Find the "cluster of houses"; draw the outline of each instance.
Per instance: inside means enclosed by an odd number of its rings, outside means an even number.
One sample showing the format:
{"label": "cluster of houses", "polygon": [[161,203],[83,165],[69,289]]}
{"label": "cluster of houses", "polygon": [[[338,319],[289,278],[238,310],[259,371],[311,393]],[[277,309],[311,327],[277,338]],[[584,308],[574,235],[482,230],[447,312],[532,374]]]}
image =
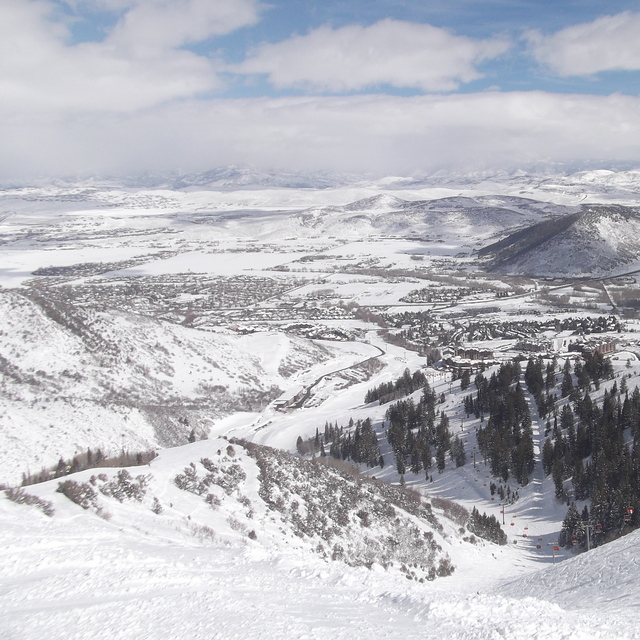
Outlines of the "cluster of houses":
{"label": "cluster of houses", "polygon": [[[567,332],[567,335],[559,335],[553,338],[536,340],[528,339],[516,343],[510,350],[524,353],[551,354],[585,352],[595,352],[607,355],[615,352],[618,347],[618,343],[616,339],[591,336],[577,336],[572,332]],[[494,350],[462,345],[448,346],[441,349],[442,358],[441,363],[442,367],[461,371],[467,369],[474,372],[496,362]]]}

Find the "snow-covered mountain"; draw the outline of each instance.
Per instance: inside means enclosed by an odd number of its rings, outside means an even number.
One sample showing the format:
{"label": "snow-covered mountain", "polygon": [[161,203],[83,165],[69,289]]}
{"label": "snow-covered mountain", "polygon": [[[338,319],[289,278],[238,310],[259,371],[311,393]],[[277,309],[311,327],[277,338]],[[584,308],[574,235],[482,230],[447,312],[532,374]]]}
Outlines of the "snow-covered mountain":
{"label": "snow-covered mountain", "polygon": [[[12,484],[57,462],[99,447],[107,454],[154,449],[160,452],[147,466],[60,470],[60,478],[0,495],[2,561],[0,565],[0,636],[14,639],[57,638],[303,638],[477,639],[638,638],[637,532],[576,558],[570,549],[552,553],[566,509],[541,463],[546,424],[529,396],[536,463],[527,486],[505,485],[518,498],[501,505],[489,465],[477,455],[477,430],[486,417],[466,415],[462,387],[447,370],[430,367],[427,349],[481,333],[497,361],[513,358],[515,342],[553,333],[554,312],[536,296],[538,282],[523,278],[501,278],[481,271],[489,252],[505,272],[574,275],[619,272],[639,261],[639,172],[525,173],[373,179],[280,173],[234,167],[186,176],[98,177],[0,190],[0,482]],[[406,370],[424,372],[468,458],[461,468],[447,455],[442,469],[398,471],[387,435],[386,405],[364,401],[368,389],[404,376]],[[347,429],[351,419],[373,421],[383,462],[358,472],[337,460],[333,469],[294,455],[297,439],[313,438],[328,422]],[[613,363],[616,378],[602,382],[597,400],[616,385],[640,383],[640,351],[633,345]],[[608,291],[567,284],[562,299],[593,305],[584,316],[612,310]],[[509,543],[501,546],[480,538],[468,522],[473,506],[495,517]],[[633,342],[635,326],[614,337]],[[486,363],[488,376],[499,367]]]}
{"label": "snow-covered mountain", "polygon": [[381,194],[340,206],[308,208],[294,216],[302,228],[311,228],[315,231],[333,235],[363,236],[380,234],[427,237],[436,235],[442,237],[444,231],[448,237],[474,241],[503,234],[505,230],[533,224],[545,217],[565,215],[572,212],[574,208],[512,196],[449,197],[430,200],[405,200],[393,195]]}
{"label": "snow-covered mountain", "polygon": [[[496,252],[496,267],[503,272],[576,275],[606,273],[640,257],[635,209],[618,205],[579,205],[577,197],[562,195],[550,200],[518,195],[507,180],[501,192],[487,193],[486,181],[462,193],[445,190],[379,192],[379,184],[363,189],[317,191],[278,189],[249,192],[119,189],[86,184],[4,190],[0,198],[5,217],[0,229],[6,263],[0,274],[4,287],[29,284],[27,292],[2,291],[0,351],[5,399],[0,416],[6,459],[0,480],[8,481],[93,445],[116,451],[182,443],[192,430],[203,435],[213,420],[239,408],[261,407],[300,381],[290,372],[303,371],[336,357],[329,349],[275,330],[269,339],[237,335],[231,318],[221,330],[201,332],[187,322],[188,305],[242,307],[245,320],[258,311],[252,301],[236,303],[241,292],[273,285],[273,294],[304,283],[277,284],[265,268],[326,280],[331,290],[330,275],[343,269],[414,269],[419,260],[431,254],[447,258],[446,270],[452,268],[458,251],[470,256],[472,250],[515,231],[509,238],[482,250]],[[163,274],[205,271],[218,278],[238,273],[249,279],[231,286],[223,277],[207,290],[196,280],[181,295],[176,284],[162,283]],[[631,190],[636,175],[582,173],[565,179],[575,185],[620,184]],[[269,341],[282,346],[272,358],[261,355]],[[391,249],[388,238],[408,238],[412,244]],[[167,311],[157,319],[158,308],[171,310],[182,304],[182,315]],[[240,179],[235,169],[215,175]],[[327,200],[345,203],[307,206],[310,202]],[[352,243],[369,238],[377,243],[368,247]],[[357,258],[359,250],[378,252]],[[153,274],[154,279],[138,280],[142,274]],[[272,309],[270,318],[283,316]]]}
{"label": "snow-covered mountain", "polygon": [[0,447],[3,452],[0,482],[18,482],[23,472],[37,473],[41,467],[55,465],[60,457],[66,458],[91,446],[116,455],[122,448],[133,451],[184,444],[192,430],[198,439],[208,433],[213,421],[236,411],[258,411],[295,383],[299,374],[313,375],[314,368],[328,362],[349,364],[363,359],[362,350],[334,347],[276,332],[242,336],[230,331],[203,331],[131,313],[87,311],[26,292],[0,292],[0,360],[3,401],[0,411]]}
{"label": "snow-covered mountain", "polygon": [[537,275],[542,276],[600,276],[623,272],[626,266],[640,261],[640,213],[638,209],[619,205],[585,205],[580,212],[567,215],[551,221],[545,221],[511,234],[507,238],[483,248],[479,253],[491,258],[490,268],[500,273]]}
{"label": "snow-covered mountain", "polygon": [[417,172],[411,175],[401,176],[362,175],[323,171],[305,171],[276,168],[262,168],[244,164],[217,167],[199,172],[150,173],[115,175],[104,174],[76,175],[59,178],[38,177],[2,185],[5,189],[29,186],[67,187],[74,186],[107,188],[191,190],[197,188],[226,191],[285,188],[296,189],[332,189],[357,185],[367,185],[379,191],[421,190],[429,188],[470,189],[502,192],[505,187],[512,193],[537,191],[542,193],[608,195],[640,194],[640,171],[637,167],[577,170],[559,165],[533,167],[527,170],[522,169],[467,172],[441,171],[429,174]]}

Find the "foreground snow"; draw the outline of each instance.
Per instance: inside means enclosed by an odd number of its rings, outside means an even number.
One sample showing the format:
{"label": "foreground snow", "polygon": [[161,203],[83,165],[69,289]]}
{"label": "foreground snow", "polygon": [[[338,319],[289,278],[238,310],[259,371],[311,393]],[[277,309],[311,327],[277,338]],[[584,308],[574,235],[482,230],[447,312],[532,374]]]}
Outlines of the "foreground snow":
{"label": "foreground snow", "polygon": [[[185,543],[150,531],[125,531],[102,521],[69,517],[63,521],[35,520],[23,507],[2,503],[2,593],[0,607],[0,636],[7,638],[155,638],[346,638],[461,638],[485,639],[639,638],[632,609],[639,604],[637,576],[625,584],[603,584],[597,598],[573,607],[545,591],[546,581],[561,572],[571,575],[572,600],[579,600],[600,567],[592,566],[586,575],[575,560],[547,570],[542,579],[534,576],[527,581],[537,596],[510,591],[509,597],[490,591],[463,595],[447,588],[447,578],[435,584],[418,585],[388,574],[267,550],[254,543],[218,541]],[[623,611],[607,602],[622,595],[626,600]],[[600,562],[606,563],[615,553],[615,543]],[[472,587],[475,575],[467,577]]]}
{"label": "foreground snow", "polygon": [[[148,467],[131,468],[131,474],[150,474],[149,489],[165,508],[161,514],[153,513],[146,504],[99,496],[109,515],[107,520],[74,504],[55,491],[57,481],[27,488],[30,492],[53,502],[56,513],[50,518],[35,508],[0,499],[0,549],[0,636],[17,640],[107,638],[113,639],[214,638],[228,639],[361,638],[550,639],[639,638],[634,611],[640,604],[640,582],[634,550],[638,537],[637,533],[581,556],[541,570],[524,547],[464,544],[451,526],[445,529],[443,541],[457,568],[453,576],[420,583],[376,565],[369,569],[321,559],[257,498],[257,482],[251,461],[239,447],[232,461],[247,470],[241,492],[253,501],[255,536],[250,537],[228,492],[217,509],[210,509],[198,496],[177,489],[171,480],[184,466],[228,444],[216,439],[166,451]],[[78,481],[88,480],[91,471],[76,475]]]}

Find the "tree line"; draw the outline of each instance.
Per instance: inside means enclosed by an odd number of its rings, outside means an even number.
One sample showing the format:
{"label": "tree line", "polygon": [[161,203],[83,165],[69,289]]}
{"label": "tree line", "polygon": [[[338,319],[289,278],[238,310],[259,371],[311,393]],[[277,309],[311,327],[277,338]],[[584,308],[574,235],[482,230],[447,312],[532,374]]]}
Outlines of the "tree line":
{"label": "tree line", "polygon": [[[588,390],[566,403],[554,421],[543,446],[542,459],[544,472],[553,479],[556,497],[563,500],[568,498],[568,485],[570,481],[574,501],[590,501],[591,507],[585,515],[598,527],[603,539],[612,539],[623,533],[628,526],[635,527],[639,524],[637,510],[640,505],[640,391],[637,386],[630,394],[624,377],[619,388],[615,382],[604,394],[601,404],[592,400]],[[581,543],[584,539],[583,517],[576,519],[570,504],[566,529],[569,537],[579,532]]]}
{"label": "tree line", "polygon": [[377,435],[370,419],[354,422],[351,418],[347,428],[326,421],[323,434],[317,429],[314,437],[306,441],[299,435],[296,445],[297,450],[301,455],[318,454],[323,457],[329,455],[334,458],[365,464],[369,467],[384,466],[384,460],[379,447]]}

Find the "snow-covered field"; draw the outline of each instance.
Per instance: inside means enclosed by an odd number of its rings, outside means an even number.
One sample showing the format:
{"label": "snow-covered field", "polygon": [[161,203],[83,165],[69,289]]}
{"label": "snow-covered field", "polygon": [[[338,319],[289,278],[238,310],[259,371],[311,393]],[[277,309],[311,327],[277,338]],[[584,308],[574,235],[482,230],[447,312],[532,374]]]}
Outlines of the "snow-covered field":
{"label": "snow-covered field", "polygon": [[[516,503],[504,509],[490,492],[489,468],[474,455],[476,419],[463,416],[463,393],[447,374],[428,368],[426,357],[384,341],[375,322],[350,312],[355,305],[393,311],[430,310],[452,331],[460,314],[495,321],[562,317],[537,295],[539,283],[476,274],[474,249],[523,226],[571,212],[582,203],[640,204],[638,173],[589,172],[566,177],[491,179],[477,184],[405,185],[398,180],[328,189],[140,189],[91,184],[8,189],[0,192],[0,384],[0,481],[16,485],[22,475],[98,446],[109,453],[155,448],[161,453],[150,465],[128,469],[132,476],[146,475],[144,499],[119,501],[98,491],[118,469],[85,470],[68,478],[87,483],[93,475],[97,502],[85,510],[56,491],[59,479],[25,488],[27,492],[53,504],[53,517],[36,507],[0,499],[0,637],[12,640],[114,638],[325,639],[360,638],[559,639],[640,638],[637,532],[583,555],[552,551],[567,506],[555,500],[552,480],[543,476],[540,461],[545,426],[531,405],[538,467]],[[504,520],[508,545],[466,542],[457,525],[433,508],[443,528],[433,535],[456,569],[453,575],[420,582],[393,566],[353,566],[323,557],[321,538],[299,535],[279,511],[269,509],[261,492],[256,462],[236,443],[234,455],[225,454],[231,437],[295,453],[297,437],[310,438],[328,422],[346,424],[350,418],[383,421],[385,407],[364,404],[366,389],[400,377],[405,369],[425,371],[451,421],[452,432],[464,440],[468,464],[427,477],[406,472],[404,480],[426,499],[451,498]],[[175,475],[204,458],[223,459],[245,475],[233,492],[218,491],[212,502],[175,486]],[[599,287],[563,285],[547,297],[592,307],[585,315],[609,314],[613,306]],[[639,348],[631,347],[613,362],[616,375],[629,375],[629,389],[640,382]],[[376,527],[349,528],[349,543],[365,549]],[[385,468],[362,469],[363,475],[398,484],[391,458]],[[349,339],[305,337],[308,326],[349,332]],[[422,288],[443,294],[433,302],[405,302],[405,297]],[[482,344],[508,358],[515,341],[495,339]],[[618,338],[634,342],[637,326],[630,323]],[[400,533],[415,520],[397,510]],[[307,393],[285,409],[276,401]],[[460,299],[445,296],[469,288]],[[185,444],[192,429],[197,442]]]}

